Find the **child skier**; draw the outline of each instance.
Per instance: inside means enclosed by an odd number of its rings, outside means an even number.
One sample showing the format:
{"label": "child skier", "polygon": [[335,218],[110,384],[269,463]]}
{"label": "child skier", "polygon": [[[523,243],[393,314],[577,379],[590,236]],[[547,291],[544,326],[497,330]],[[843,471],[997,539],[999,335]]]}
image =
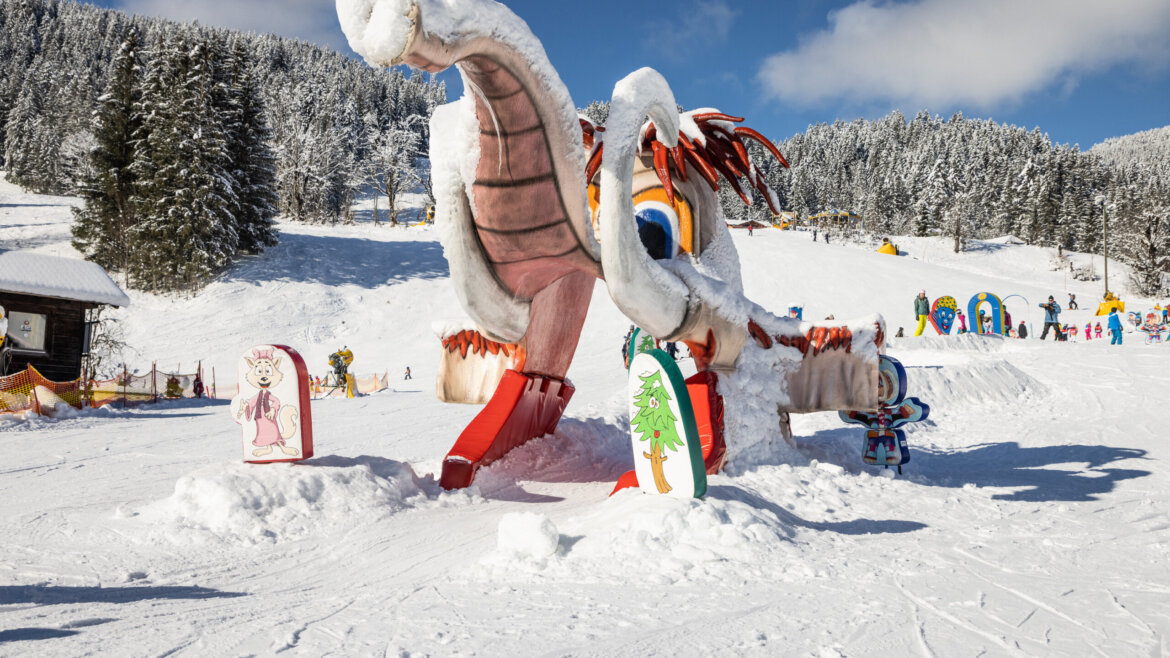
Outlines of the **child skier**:
{"label": "child skier", "polygon": [[[1095,338],[1099,339],[1102,338],[1102,327],[1100,322],[1097,322],[1094,329]],[[1120,323],[1120,320],[1117,321]]]}
{"label": "child skier", "polygon": [[1092,327],[1091,323],[1086,323],[1084,331],[1084,334],[1086,341],[1091,340],[1092,336],[1091,331]]}

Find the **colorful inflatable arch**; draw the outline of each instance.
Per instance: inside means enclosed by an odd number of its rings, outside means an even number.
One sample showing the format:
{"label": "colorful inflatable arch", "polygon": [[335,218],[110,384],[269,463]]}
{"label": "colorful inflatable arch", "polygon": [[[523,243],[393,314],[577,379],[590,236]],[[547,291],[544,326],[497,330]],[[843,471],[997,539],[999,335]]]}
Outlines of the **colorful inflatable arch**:
{"label": "colorful inflatable arch", "polygon": [[983,292],[975,295],[970,299],[968,306],[968,316],[971,326],[971,330],[976,333],[984,333],[978,318],[978,307],[986,302],[990,307],[989,315],[991,319],[990,333],[1005,335],[1006,331],[1003,304],[1000,298],[992,293]]}

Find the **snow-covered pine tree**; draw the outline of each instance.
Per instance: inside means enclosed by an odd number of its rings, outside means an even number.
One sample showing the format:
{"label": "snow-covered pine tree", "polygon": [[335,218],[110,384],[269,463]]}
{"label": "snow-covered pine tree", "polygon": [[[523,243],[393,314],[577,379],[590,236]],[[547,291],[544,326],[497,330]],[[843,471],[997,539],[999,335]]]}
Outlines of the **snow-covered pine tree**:
{"label": "snow-covered pine tree", "polygon": [[38,57],[30,70],[25,73],[21,87],[5,124],[5,165],[8,180],[38,193],[46,193],[55,190],[53,176],[60,142],[59,137],[54,140],[51,112],[45,97],[48,86],[48,71],[44,60]]}
{"label": "snow-covered pine tree", "polygon": [[136,179],[130,169],[135,157],[135,136],[141,125],[134,108],[138,100],[139,38],[136,30],[130,30],[113,62],[108,83],[94,116],[93,130],[95,145],[89,155],[92,175],[83,180],[79,190],[84,204],[74,209],[73,245],[88,259],[107,269],[126,272],[129,262],[129,234],[136,220],[134,192]]}
{"label": "snow-covered pine tree", "polygon": [[375,193],[386,196],[388,203],[389,222],[391,226],[398,224],[399,208],[402,194],[415,188],[421,182],[421,174],[417,165],[421,143],[421,137],[416,124],[420,119],[416,114],[394,121],[377,135],[371,155]]}
{"label": "snow-covered pine tree", "polygon": [[1170,186],[1145,172],[1140,172],[1133,175],[1135,182],[1124,191],[1117,211],[1123,227],[1119,237],[1118,251],[1131,268],[1130,282],[1136,292],[1145,296],[1158,296],[1167,292],[1167,279],[1170,275]]}
{"label": "snow-covered pine tree", "polygon": [[216,270],[227,264],[239,248],[234,215],[237,203],[228,168],[226,136],[220,115],[215,111],[217,96],[214,53],[203,43],[190,44],[181,37],[166,44],[162,53],[157,53],[151,69],[157,68],[157,76],[148,74],[140,105],[152,113],[143,117],[147,147],[139,151],[149,156],[150,177],[142,179],[141,219],[136,226],[131,265],[138,286],[157,291],[190,290],[205,284]]}
{"label": "snow-covered pine tree", "polygon": [[277,243],[277,232],[273,221],[278,200],[276,189],[276,159],[268,143],[271,137],[258,87],[253,80],[248,52],[238,40],[233,46],[229,74],[231,100],[234,113],[226,127],[231,171],[239,204],[236,219],[240,252],[257,253]]}

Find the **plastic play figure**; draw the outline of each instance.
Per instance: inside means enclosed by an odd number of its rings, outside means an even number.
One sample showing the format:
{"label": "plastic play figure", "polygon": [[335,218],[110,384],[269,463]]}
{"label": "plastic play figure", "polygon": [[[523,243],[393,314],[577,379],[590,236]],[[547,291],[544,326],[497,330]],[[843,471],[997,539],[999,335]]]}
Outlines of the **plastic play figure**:
{"label": "plastic play figure", "polygon": [[877,413],[854,411],[840,411],[839,416],[844,422],[860,424],[868,428],[862,460],[869,465],[898,466],[898,473],[902,472],[901,465],[911,461],[904,432],[899,428],[906,424],[927,419],[931,408],[916,398],[906,397],[907,387],[905,368],[898,360],[882,354],[879,367],[879,405]]}

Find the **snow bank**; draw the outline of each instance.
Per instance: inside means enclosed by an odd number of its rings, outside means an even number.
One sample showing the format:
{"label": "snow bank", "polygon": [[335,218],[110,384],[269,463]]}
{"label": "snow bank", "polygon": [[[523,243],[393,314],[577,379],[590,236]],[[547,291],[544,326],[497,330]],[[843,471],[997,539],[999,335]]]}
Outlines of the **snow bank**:
{"label": "snow bank", "polygon": [[416,498],[425,496],[418,478],[408,464],[377,458],[350,459],[331,457],[299,463],[254,464],[224,463],[205,467],[180,478],[172,495],[143,509],[140,516],[149,526],[149,538],[181,543],[220,543],[246,545],[277,542],[312,536],[324,538],[331,532],[381,519],[412,506]]}
{"label": "snow bank", "polygon": [[1051,394],[1049,387],[1021,370],[1010,362],[1002,360],[992,360],[957,365],[907,366],[907,382],[909,395],[917,397],[932,406],[932,410],[946,410],[971,406],[999,409],[1017,404],[1022,401],[1041,399]]}
{"label": "snow bank", "polygon": [[737,499],[737,489],[724,486],[705,499],[679,499],[645,494],[636,489],[623,490],[595,507],[590,513],[564,521],[562,533],[546,516],[534,514],[508,514],[500,522],[498,548],[481,560],[482,576],[491,579],[527,574],[530,578],[592,582],[623,582],[635,572],[640,583],[661,585],[718,580],[741,581],[760,574],[783,572],[798,550],[792,543],[793,529],[774,512]]}
{"label": "snow bank", "polygon": [[[1015,344],[1010,340],[994,334],[983,334],[967,333],[962,335],[934,336],[925,335],[918,337],[889,338],[888,345],[892,350],[900,351],[911,350],[950,351],[981,352],[999,352]],[[928,326],[927,331],[934,331]]]}

